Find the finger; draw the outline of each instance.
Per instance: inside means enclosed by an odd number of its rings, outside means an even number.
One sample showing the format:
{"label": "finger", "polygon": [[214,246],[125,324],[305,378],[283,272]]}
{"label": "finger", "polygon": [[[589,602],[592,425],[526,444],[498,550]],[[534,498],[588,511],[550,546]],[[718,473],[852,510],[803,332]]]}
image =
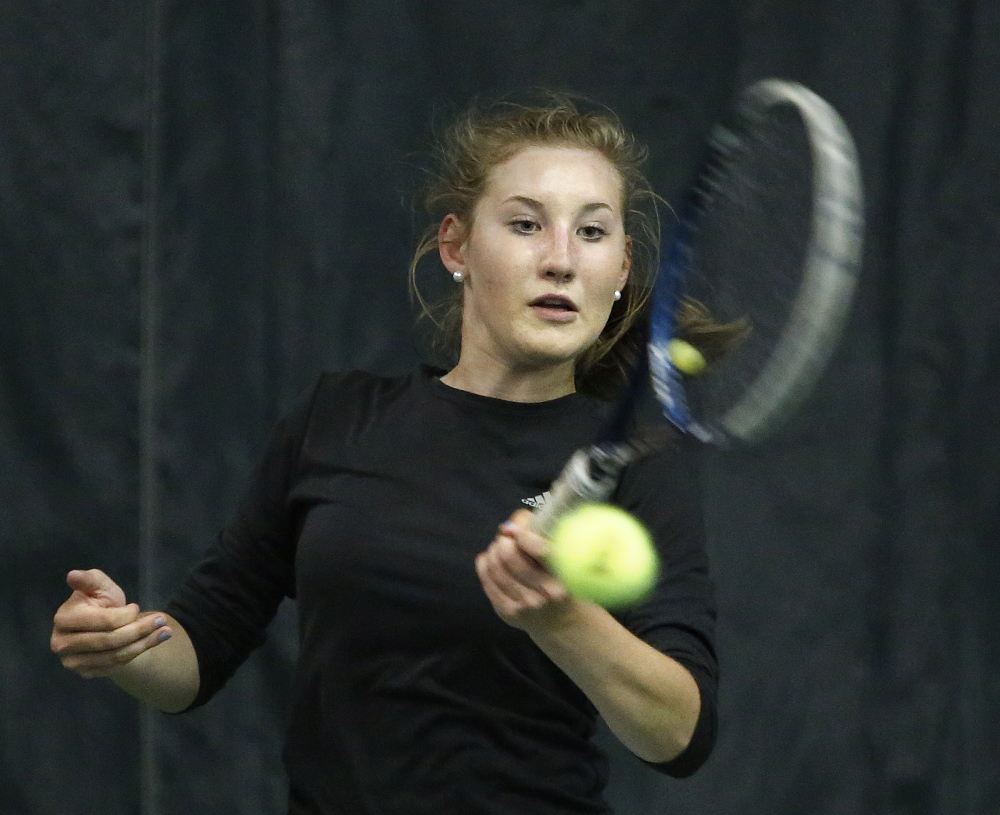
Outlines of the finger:
{"label": "finger", "polygon": [[166,626],[166,620],[164,616],[157,614],[142,617],[132,623],[110,631],[97,631],[89,630],[77,633],[54,632],[52,639],[52,650],[60,656],[65,655],[114,651],[131,645],[157,631],[165,631],[169,634],[173,632]]}
{"label": "finger", "polygon": [[519,527],[529,529],[533,516],[533,511],[523,508],[519,508],[512,513],[509,519],[510,522]]}
{"label": "finger", "polygon": [[546,601],[560,600],[566,597],[564,586],[545,567],[539,560],[525,551],[520,538],[516,540],[501,538],[497,542],[492,553],[499,565],[504,571],[507,578],[526,588]]}
{"label": "finger", "polygon": [[128,645],[112,651],[65,655],[60,658],[63,666],[76,672],[85,678],[92,678],[108,676],[146,651],[168,640],[171,633],[168,627],[163,627]]}
{"label": "finger", "polygon": [[54,620],[55,630],[62,632],[91,632],[112,631],[135,622],[139,617],[139,606],[133,603],[124,606],[111,608],[92,605],[69,598],[56,613]]}
{"label": "finger", "polygon": [[530,525],[532,514],[529,510],[516,510],[509,519],[500,526],[500,533],[515,539],[523,550],[533,558],[543,565],[548,555],[549,547],[548,540],[533,530]]}
{"label": "finger", "polygon": [[476,557],[475,563],[477,573],[487,597],[500,617],[510,622],[524,607],[520,601],[506,592],[499,584],[493,574],[493,568],[486,553],[482,553]]}
{"label": "finger", "polygon": [[122,606],[127,602],[123,591],[109,576],[99,569],[91,569],[89,570],[72,570],[67,575],[67,584],[74,590],[107,606]]}
{"label": "finger", "polygon": [[499,591],[514,603],[529,608],[538,608],[545,604],[548,598],[537,590],[537,576],[541,569],[521,552],[513,540],[500,536],[484,554],[483,562],[487,573]]}

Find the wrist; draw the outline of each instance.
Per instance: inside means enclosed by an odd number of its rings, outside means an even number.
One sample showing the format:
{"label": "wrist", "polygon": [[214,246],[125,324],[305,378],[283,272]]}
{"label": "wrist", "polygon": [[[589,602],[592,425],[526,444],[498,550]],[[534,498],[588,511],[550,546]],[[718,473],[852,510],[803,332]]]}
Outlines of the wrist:
{"label": "wrist", "polygon": [[569,643],[591,630],[597,617],[609,614],[603,608],[589,601],[570,596],[565,599],[545,606],[525,630],[540,647],[543,643]]}

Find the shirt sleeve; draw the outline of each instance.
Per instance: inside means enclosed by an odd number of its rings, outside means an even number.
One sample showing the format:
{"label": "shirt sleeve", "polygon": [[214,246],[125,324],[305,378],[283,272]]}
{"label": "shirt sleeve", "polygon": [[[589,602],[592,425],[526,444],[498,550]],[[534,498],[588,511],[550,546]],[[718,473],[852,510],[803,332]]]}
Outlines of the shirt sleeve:
{"label": "shirt sleeve", "polygon": [[712,751],[716,739],[718,666],[714,643],[716,612],[713,586],[708,573],[708,561],[698,483],[689,442],[682,440],[666,450],[638,461],[627,469],[616,496],[617,502],[645,524],[653,537],[660,557],[661,570],[657,586],[645,602],[618,614],[620,621],[632,632],[685,667],[691,674],[698,687],[701,703],[699,717],[690,745],[671,762],[649,764],[658,770],[675,777],[688,777],[701,766]]}
{"label": "shirt sleeve", "polygon": [[188,710],[203,705],[223,686],[254,649],[264,642],[266,630],[284,597],[295,597],[295,521],[288,498],[299,462],[302,445],[318,386],[311,388],[277,424],[270,435],[265,452],[231,523],[220,532],[203,559],[192,571],[164,609],[178,620],[190,637],[197,656],[200,682],[197,696]]}

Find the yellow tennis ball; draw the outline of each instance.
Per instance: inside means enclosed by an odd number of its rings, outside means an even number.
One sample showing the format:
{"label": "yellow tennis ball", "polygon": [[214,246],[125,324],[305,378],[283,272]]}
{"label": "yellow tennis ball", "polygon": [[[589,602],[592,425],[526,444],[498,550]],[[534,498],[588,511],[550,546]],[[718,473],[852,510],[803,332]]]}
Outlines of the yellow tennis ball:
{"label": "yellow tennis ball", "polygon": [[654,588],[659,570],[658,558],[650,536],[645,527],[629,513],[612,505],[592,503],[583,505],[559,520],[549,537],[550,547],[547,565],[572,595],[595,602],[608,608],[616,608],[640,602]]}
{"label": "yellow tennis ball", "polygon": [[678,339],[671,339],[668,345],[668,352],[673,365],[683,374],[689,376],[695,376],[701,373],[706,367],[706,360],[699,350],[686,341]]}

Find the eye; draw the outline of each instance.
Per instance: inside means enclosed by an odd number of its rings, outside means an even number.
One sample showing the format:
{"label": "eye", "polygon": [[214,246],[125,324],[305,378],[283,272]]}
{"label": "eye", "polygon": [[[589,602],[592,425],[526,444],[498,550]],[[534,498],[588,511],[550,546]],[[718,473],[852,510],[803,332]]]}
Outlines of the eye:
{"label": "eye", "polygon": [[608,234],[607,230],[601,225],[586,225],[579,228],[578,232],[585,240],[592,241],[597,241],[604,237]]}
{"label": "eye", "polygon": [[536,231],[540,228],[539,224],[535,221],[529,218],[520,217],[510,220],[510,226],[515,233],[524,234],[530,234]]}

